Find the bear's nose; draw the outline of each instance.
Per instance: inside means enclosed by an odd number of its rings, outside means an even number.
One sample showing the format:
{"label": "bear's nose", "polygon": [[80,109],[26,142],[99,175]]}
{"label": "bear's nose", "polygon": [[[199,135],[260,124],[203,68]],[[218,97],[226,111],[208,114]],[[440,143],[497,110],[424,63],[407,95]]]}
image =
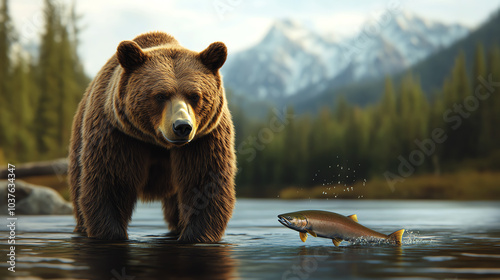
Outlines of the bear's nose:
{"label": "bear's nose", "polygon": [[183,138],[187,136],[191,133],[192,129],[192,125],[190,121],[186,120],[176,120],[173,124],[173,130],[176,135]]}

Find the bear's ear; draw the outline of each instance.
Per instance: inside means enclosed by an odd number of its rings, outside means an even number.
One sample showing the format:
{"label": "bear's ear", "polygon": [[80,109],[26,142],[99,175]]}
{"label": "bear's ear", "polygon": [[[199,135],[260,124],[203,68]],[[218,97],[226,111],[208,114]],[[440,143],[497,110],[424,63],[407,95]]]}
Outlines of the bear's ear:
{"label": "bear's ear", "polygon": [[224,43],[220,42],[215,42],[211,44],[205,49],[199,55],[202,62],[207,68],[213,71],[219,70],[225,62],[227,57],[227,49]]}
{"label": "bear's ear", "polygon": [[129,70],[131,71],[136,69],[143,64],[146,60],[148,56],[140,47],[136,42],[132,41],[122,41],[119,45],[117,49],[117,57],[120,64],[125,70]]}

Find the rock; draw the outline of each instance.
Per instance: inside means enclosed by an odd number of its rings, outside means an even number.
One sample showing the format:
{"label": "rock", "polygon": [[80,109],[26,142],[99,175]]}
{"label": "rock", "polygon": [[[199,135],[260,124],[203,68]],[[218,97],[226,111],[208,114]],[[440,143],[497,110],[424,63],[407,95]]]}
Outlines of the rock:
{"label": "rock", "polygon": [[[55,190],[48,187],[30,184],[21,180],[15,180],[15,211],[16,215],[61,215],[72,214],[72,205],[68,202]],[[6,180],[0,180],[0,213],[8,214],[7,195],[8,194],[7,185],[10,183]]]}

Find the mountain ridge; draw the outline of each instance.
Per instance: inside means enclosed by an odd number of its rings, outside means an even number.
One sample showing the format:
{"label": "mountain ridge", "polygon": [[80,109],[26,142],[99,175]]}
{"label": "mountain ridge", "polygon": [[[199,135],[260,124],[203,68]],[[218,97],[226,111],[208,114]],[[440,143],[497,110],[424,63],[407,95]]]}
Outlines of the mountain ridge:
{"label": "mountain ridge", "polygon": [[[436,91],[440,90],[444,81],[451,71],[457,56],[463,51],[465,55],[468,68],[472,65],[476,46],[481,43],[486,50],[496,45],[500,45],[500,9],[491,14],[480,26],[470,32],[467,36],[460,39],[451,45],[432,54],[423,60],[410,67],[391,76],[396,86],[402,80],[405,75],[411,74],[415,76],[420,80],[422,88],[430,99]],[[288,104],[296,108],[298,112],[313,112],[317,110],[325,104],[330,104],[333,106],[339,96],[343,95],[347,101],[353,104],[363,106],[376,102],[382,96],[384,89],[384,77],[382,77],[362,82],[354,83],[335,88],[331,87],[307,100],[296,98],[288,100]]]}
{"label": "mountain ridge", "polygon": [[[458,24],[447,25],[406,12],[388,14],[390,18],[389,23],[373,35],[362,33],[341,40],[323,35],[297,21],[289,19],[279,20],[273,23],[261,41],[253,46],[230,56],[222,71],[225,78],[225,84],[236,93],[278,104],[287,103],[289,99],[297,99],[297,94],[307,92],[306,97],[311,98],[330,88],[338,87],[364,79],[371,79],[399,72],[421,60],[432,53],[450,44],[468,33],[468,29]],[[433,36],[424,36],[427,32]]]}

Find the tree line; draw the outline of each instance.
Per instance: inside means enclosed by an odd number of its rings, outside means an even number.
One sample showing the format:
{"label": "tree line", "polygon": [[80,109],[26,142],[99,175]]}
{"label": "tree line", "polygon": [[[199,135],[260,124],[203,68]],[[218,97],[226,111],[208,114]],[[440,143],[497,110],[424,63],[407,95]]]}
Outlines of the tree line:
{"label": "tree line", "polygon": [[382,98],[375,104],[361,108],[350,104],[342,97],[332,106],[326,105],[317,115],[293,115],[293,109],[288,108],[288,115],[294,116],[273,124],[278,115],[276,108],[270,111],[267,120],[255,123],[248,120],[243,116],[237,104],[231,104],[233,115],[236,124],[239,173],[237,178],[240,194],[247,195],[262,194],[262,190],[274,193],[286,186],[302,187],[348,185],[374,177],[385,177],[389,183],[395,184],[416,173],[435,173],[452,172],[466,168],[478,170],[500,170],[500,71],[500,48],[496,46],[486,51],[478,42],[472,67],[467,67],[464,51],[456,58],[454,66],[440,89],[428,95],[422,89],[419,78],[409,73],[396,86],[388,76]]}
{"label": "tree line", "polygon": [[75,6],[68,7],[51,0],[44,0],[44,20],[40,35],[37,53],[30,53],[23,48],[19,35],[10,17],[8,0],[1,0],[0,17],[0,161],[22,162],[48,159],[66,156],[73,116],[79,101],[89,81],[85,73],[77,51],[79,30],[78,23],[79,16],[75,13]]}

